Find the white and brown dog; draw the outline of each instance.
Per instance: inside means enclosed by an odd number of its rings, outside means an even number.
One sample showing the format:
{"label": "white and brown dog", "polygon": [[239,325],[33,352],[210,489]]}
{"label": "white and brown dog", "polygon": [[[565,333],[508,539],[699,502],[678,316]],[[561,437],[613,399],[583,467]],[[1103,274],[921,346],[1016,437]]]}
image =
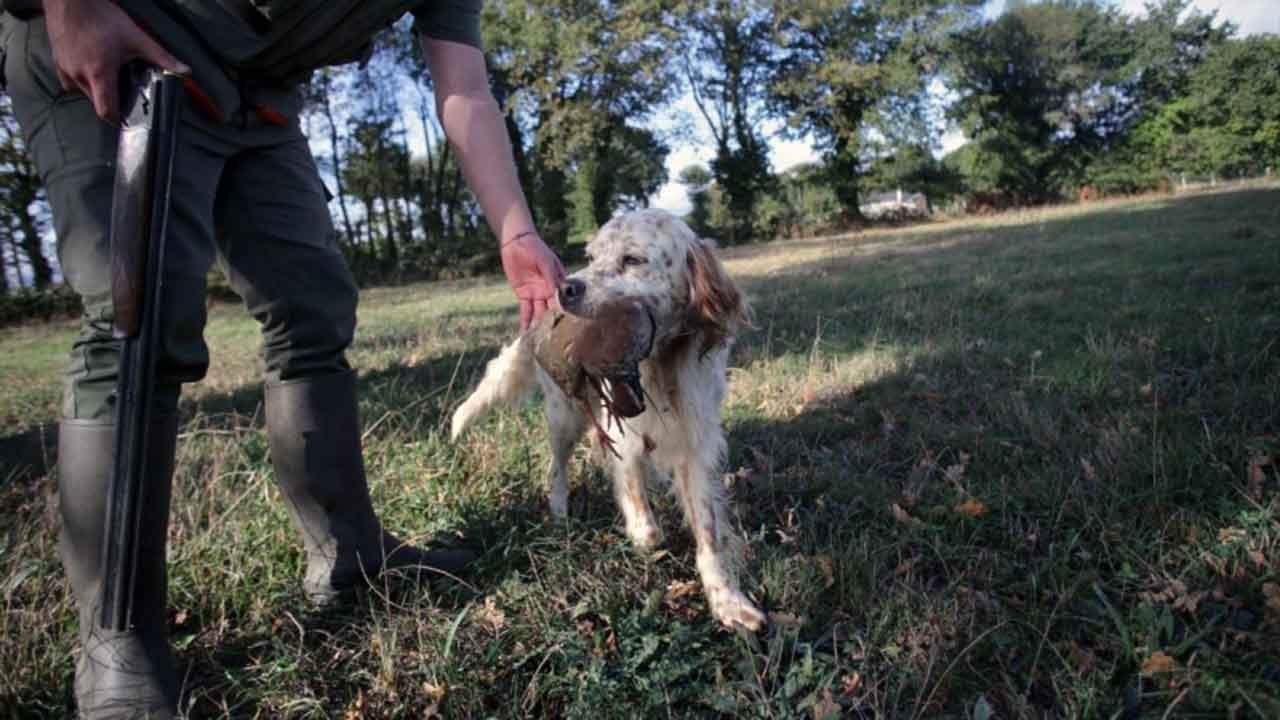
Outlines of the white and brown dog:
{"label": "white and brown dog", "polygon": [[[651,548],[663,540],[646,496],[649,480],[670,482],[696,540],[698,569],[714,616],[726,626],[741,625],[754,630],[765,624],[765,617],[740,590],[734,570],[740,542],[729,517],[720,472],[728,449],[721,422],[721,406],[727,390],[727,361],[735,332],[747,322],[748,310],[743,297],[716,258],[714,244],[695,235],[682,221],[664,211],[644,210],[614,218],[588,243],[589,266],[567,279],[558,300],[567,312],[589,316],[595,306],[633,298],[648,307],[656,326],[651,353],[640,364],[640,381],[650,401],[640,415],[598,428],[616,452],[596,454],[607,462],[629,537],[640,548]],[[480,385],[452,416],[452,435],[455,439],[474,421],[498,403],[517,403],[528,395],[536,378],[545,398],[552,454],[548,477],[551,511],[558,516],[567,515],[567,467],[573,448],[593,420],[580,403],[573,402],[536,362],[529,344],[516,339],[488,364]]]}

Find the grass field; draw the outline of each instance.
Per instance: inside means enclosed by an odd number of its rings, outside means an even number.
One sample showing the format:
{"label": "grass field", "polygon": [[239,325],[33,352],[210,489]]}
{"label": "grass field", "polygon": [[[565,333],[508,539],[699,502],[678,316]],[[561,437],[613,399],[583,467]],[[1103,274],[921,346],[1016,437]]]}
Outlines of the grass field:
{"label": "grass field", "polygon": [[[413,538],[459,533],[485,550],[468,582],[421,587],[389,580],[347,611],[310,613],[299,590],[301,553],[274,484],[261,427],[256,329],[237,307],[216,307],[207,333],[215,364],[209,380],[188,390],[171,529],[171,621],[192,717],[756,717],[761,718],[1280,717],[1280,189],[1273,185],[1221,193],[1110,202],[818,240],[784,242],[727,251],[728,267],[755,303],[757,327],[735,349],[726,419],[731,449],[725,477],[748,545],[746,588],[771,614],[771,628],[753,636],[716,627],[697,588],[691,541],[666,493],[655,505],[669,545],[645,555],[628,546],[605,480],[579,456],[568,523],[549,519],[541,481],[547,458],[538,406],[498,415],[455,447],[443,432],[450,412],[515,325],[509,293],[495,281],[366,291],[352,361],[360,368],[366,453],[376,503],[387,525]],[[46,467],[70,325],[0,330],[0,602],[0,717],[63,717],[73,668],[74,612],[56,555],[56,496]]]}

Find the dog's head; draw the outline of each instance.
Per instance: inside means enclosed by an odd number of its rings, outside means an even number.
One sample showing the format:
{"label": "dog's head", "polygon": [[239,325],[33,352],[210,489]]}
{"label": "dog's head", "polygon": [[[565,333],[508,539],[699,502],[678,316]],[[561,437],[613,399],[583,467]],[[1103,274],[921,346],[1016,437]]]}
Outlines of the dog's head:
{"label": "dog's head", "polygon": [[640,301],[650,310],[657,326],[657,338],[660,343],[680,337],[696,337],[702,354],[730,339],[748,319],[748,309],[742,295],[717,258],[713,242],[696,236],[686,224],[671,214],[660,210],[642,210],[616,217],[601,228],[587,246],[590,265],[569,277],[560,292],[559,301],[564,310],[589,318],[598,307],[624,298]]}

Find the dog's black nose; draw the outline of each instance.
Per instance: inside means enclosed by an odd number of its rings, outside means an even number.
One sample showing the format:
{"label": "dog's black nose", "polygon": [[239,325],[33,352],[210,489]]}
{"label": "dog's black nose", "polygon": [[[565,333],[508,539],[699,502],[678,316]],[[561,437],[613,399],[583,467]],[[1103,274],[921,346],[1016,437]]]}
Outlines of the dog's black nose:
{"label": "dog's black nose", "polygon": [[574,278],[568,278],[560,287],[558,291],[558,297],[561,308],[568,312],[573,312],[579,308],[586,293],[586,284],[582,280]]}

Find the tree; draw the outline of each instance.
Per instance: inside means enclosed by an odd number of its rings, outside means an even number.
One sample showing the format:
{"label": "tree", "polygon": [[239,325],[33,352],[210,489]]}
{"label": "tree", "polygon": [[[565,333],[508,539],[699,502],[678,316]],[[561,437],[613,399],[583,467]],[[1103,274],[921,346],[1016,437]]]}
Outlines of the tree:
{"label": "tree", "polygon": [[1191,74],[1215,48],[1220,46],[1235,33],[1236,27],[1228,22],[1217,22],[1217,10],[1206,13],[1199,11],[1190,0],[1153,0],[1146,3],[1146,14],[1130,21],[1131,37],[1137,40],[1128,72],[1133,78],[1128,91],[1144,110],[1154,110],[1185,95]]}
{"label": "tree", "polygon": [[716,148],[710,169],[727,202],[731,222],[726,229],[730,245],[750,236],[756,204],[773,183],[767,145],[759,130],[766,113],[763,92],[769,78],[772,44],[770,16],[764,3],[754,0],[739,1],[717,0],[711,3],[695,2],[685,8],[682,20],[688,29],[689,52],[685,53],[685,71],[694,103],[711,132]]}
{"label": "tree", "polygon": [[950,76],[960,98],[949,111],[975,145],[970,155],[980,185],[1002,190],[1027,201],[1043,201],[1078,183],[1089,158],[1119,144],[1134,113],[1133,99],[1126,91],[1126,81],[1131,77],[1133,49],[1124,17],[1113,8],[1091,0],[1053,0],[1037,4],[1015,4],[994,21],[956,35]]}
{"label": "tree", "polygon": [[329,148],[329,169],[336,182],[336,190],[343,227],[343,240],[349,247],[357,241],[347,201],[347,194],[343,179],[342,157],[345,153],[343,142],[335,112],[335,96],[341,93],[339,84],[341,76],[339,71],[329,68],[325,68],[316,72],[308,85],[303,88],[305,102],[310,110],[319,114],[325,123]]}
{"label": "tree", "polygon": [[864,145],[873,116],[892,107],[893,100],[918,96],[940,65],[948,33],[969,21],[982,0],[815,0],[801,3],[773,0],[772,9],[779,53],[769,90],[771,106],[787,117],[790,133],[800,136],[811,135],[817,140],[830,181],[846,217],[859,217],[859,183],[866,157]]}
{"label": "tree", "polygon": [[385,271],[395,271],[401,243],[396,238],[403,238],[407,231],[407,220],[400,211],[399,201],[404,199],[402,178],[409,177],[409,153],[396,137],[395,121],[389,117],[376,117],[351,121],[351,140],[347,156],[344,160],[344,178],[347,185],[364,206],[369,247],[374,256],[380,258]]}
{"label": "tree", "polygon": [[1165,105],[1136,131],[1134,143],[1146,149],[1170,171],[1226,175],[1258,174],[1280,161],[1280,36],[1251,36],[1229,41],[1215,48],[1187,79],[1185,95]]}
{"label": "tree", "polygon": [[[28,270],[34,287],[41,290],[48,288],[53,282],[53,268],[44,251],[45,218],[46,214],[42,181],[27,151],[8,97],[4,96],[0,98],[0,206],[6,219],[0,225],[1,240],[7,240],[11,249],[17,285],[21,285],[23,265]],[[7,272],[0,262],[0,274]]]}
{"label": "tree", "polygon": [[569,227],[568,197],[572,196],[573,225],[582,232],[606,222],[618,202],[610,164],[611,155],[634,141],[637,126],[657,108],[671,101],[678,83],[669,53],[677,35],[668,21],[675,0],[620,0],[612,3],[593,0],[507,0],[487,3],[483,25],[491,66],[512,89],[504,107],[529,140],[529,173],[542,187],[532,195],[540,223]]}
{"label": "tree", "polygon": [[700,235],[711,236],[710,219],[711,213],[709,192],[714,178],[705,166],[699,165],[690,165],[680,171],[678,180],[685,188],[692,208],[685,219],[691,228]]}

